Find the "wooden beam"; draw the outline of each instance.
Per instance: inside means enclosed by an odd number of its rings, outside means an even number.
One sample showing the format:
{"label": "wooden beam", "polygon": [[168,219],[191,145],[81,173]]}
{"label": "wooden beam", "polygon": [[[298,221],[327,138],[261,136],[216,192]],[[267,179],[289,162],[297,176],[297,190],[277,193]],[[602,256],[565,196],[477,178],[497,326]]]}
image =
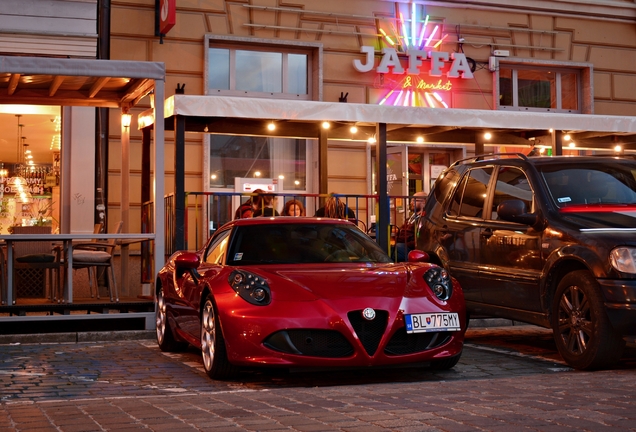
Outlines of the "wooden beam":
{"label": "wooden beam", "polygon": [[59,76],[55,76],[49,88],[49,94],[48,92],[49,97],[53,97],[54,96],[66,77],[57,75]]}
{"label": "wooden beam", "polygon": [[101,77],[96,80],[96,81],[91,88],[90,88],[88,97],[92,99],[103,87],[111,78],[109,77]]}
{"label": "wooden beam", "polygon": [[123,108],[123,106],[127,106],[131,107],[136,105],[139,101],[154,89],[154,80],[137,79],[139,80],[134,80],[133,84],[125,90],[125,94],[120,100],[120,104]]}
{"label": "wooden beam", "polygon": [[8,93],[11,97],[14,93],[17,88],[21,74],[11,74],[8,87]]}

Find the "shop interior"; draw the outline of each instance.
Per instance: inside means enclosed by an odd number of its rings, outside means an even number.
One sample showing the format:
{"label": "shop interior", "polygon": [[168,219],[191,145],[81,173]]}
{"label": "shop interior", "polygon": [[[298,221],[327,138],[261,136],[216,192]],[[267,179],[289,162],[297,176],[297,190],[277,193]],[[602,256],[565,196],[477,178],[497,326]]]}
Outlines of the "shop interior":
{"label": "shop interior", "polygon": [[52,234],[59,231],[60,158],[61,128],[61,110],[59,106],[9,105],[0,105],[0,234],[11,234],[14,226],[50,226]]}

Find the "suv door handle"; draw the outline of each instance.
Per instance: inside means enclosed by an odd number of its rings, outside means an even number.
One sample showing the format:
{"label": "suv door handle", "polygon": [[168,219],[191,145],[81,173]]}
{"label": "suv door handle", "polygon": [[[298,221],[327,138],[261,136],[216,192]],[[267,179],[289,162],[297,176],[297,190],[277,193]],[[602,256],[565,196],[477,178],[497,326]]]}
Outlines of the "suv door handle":
{"label": "suv door handle", "polygon": [[486,228],[481,231],[480,236],[486,238],[486,239],[490,238],[493,234],[493,232],[491,228]]}

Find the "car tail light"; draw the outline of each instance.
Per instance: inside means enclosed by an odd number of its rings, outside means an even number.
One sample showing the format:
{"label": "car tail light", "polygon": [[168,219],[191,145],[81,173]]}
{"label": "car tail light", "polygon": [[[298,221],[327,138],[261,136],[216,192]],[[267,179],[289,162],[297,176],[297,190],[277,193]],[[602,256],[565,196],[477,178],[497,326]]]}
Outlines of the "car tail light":
{"label": "car tail light", "polygon": [[229,276],[228,281],[234,291],[245,300],[252,304],[261,306],[268,305],[271,301],[271,291],[266,281],[261,277],[245,271],[234,270]]}
{"label": "car tail light", "polygon": [[437,298],[444,301],[449,299],[452,294],[452,282],[450,276],[447,271],[443,268],[435,266],[437,267],[431,267],[424,275],[424,279]]}

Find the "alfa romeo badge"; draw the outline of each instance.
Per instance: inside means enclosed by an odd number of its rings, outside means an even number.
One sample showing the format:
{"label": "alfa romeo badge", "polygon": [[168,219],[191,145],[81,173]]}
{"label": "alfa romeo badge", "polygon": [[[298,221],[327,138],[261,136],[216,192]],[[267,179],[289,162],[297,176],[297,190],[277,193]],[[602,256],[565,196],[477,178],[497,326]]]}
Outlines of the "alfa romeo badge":
{"label": "alfa romeo badge", "polygon": [[367,320],[371,321],[371,320],[375,319],[376,315],[375,310],[372,308],[365,308],[362,313],[363,317]]}

